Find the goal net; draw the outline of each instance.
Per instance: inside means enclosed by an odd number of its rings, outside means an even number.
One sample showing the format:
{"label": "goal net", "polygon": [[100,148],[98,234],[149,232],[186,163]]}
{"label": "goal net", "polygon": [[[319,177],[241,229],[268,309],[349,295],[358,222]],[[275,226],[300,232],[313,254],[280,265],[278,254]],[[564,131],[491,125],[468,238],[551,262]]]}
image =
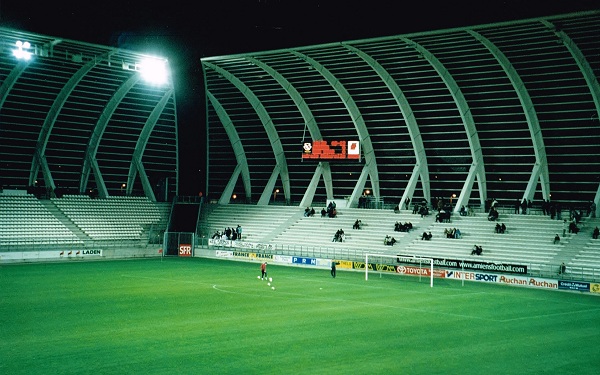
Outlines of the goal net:
{"label": "goal net", "polygon": [[384,254],[371,254],[367,253],[365,257],[365,280],[368,280],[369,273],[377,272],[381,273],[386,272],[392,272],[401,273],[418,276],[420,281],[424,277],[429,278],[430,283],[430,287],[433,287],[434,272],[433,267],[433,259],[414,256],[404,256]]}

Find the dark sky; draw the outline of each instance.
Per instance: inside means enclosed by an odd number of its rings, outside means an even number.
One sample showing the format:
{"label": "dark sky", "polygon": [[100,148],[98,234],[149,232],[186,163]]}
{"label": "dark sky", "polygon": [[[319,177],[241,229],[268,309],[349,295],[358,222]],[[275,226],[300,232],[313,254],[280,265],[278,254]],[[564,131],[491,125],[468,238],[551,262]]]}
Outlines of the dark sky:
{"label": "dark sky", "polygon": [[47,35],[156,54],[168,58],[174,75],[180,136],[180,195],[196,195],[203,190],[205,167],[204,125],[205,119],[204,90],[199,59],[203,57],[240,53],[384,36],[538,17],[585,10],[600,9],[597,0],[527,0],[431,1],[333,0],[329,1],[309,0],[266,0],[160,1],[122,1],[51,0],[32,2],[20,0],[0,0],[0,25]]}

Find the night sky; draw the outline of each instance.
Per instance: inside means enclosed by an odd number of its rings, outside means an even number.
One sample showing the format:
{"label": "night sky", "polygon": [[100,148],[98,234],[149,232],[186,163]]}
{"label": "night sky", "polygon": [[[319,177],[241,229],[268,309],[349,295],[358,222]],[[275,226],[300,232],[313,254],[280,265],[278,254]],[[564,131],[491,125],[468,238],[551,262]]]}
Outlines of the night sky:
{"label": "night sky", "polygon": [[30,2],[19,0],[0,0],[0,24],[5,27],[69,39],[133,50],[139,52],[159,55],[169,59],[175,82],[180,142],[180,195],[196,195],[204,189],[205,161],[204,129],[205,119],[205,103],[200,58],[205,57],[293,47],[348,40],[369,38],[553,15],[570,12],[600,9],[598,0],[517,0],[497,1],[493,0],[436,2],[398,0],[394,1],[368,0],[361,1],[269,0],[161,1],[85,1],[61,0],[38,2]]}

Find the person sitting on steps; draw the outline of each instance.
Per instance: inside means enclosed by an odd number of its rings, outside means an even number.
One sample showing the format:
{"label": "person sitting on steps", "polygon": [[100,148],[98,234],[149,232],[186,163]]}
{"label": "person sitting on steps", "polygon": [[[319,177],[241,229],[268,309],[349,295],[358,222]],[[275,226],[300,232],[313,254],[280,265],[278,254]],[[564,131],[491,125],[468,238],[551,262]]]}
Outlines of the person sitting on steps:
{"label": "person sitting on steps", "polygon": [[471,253],[471,255],[476,255],[480,256],[482,253],[482,247],[480,246],[474,245],[473,249]]}

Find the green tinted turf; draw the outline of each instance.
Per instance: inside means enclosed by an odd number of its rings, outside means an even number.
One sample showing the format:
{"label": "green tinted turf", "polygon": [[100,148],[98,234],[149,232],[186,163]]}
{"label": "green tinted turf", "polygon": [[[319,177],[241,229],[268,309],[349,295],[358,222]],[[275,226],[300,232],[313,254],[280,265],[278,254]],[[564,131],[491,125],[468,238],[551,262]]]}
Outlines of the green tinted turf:
{"label": "green tinted turf", "polygon": [[471,283],[440,280],[431,289],[427,279],[373,274],[366,282],[362,273],[338,271],[337,279],[330,278],[329,271],[269,265],[269,276],[274,278],[274,291],[258,278],[260,264],[197,259],[165,259],[13,265],[0,266],[0,374],[60,374],[77,373],[110,374],[136,373],[149,374],[260,374],[384,374],[515,374],[596,374],[600,368],[600,298],[588,295]]}

